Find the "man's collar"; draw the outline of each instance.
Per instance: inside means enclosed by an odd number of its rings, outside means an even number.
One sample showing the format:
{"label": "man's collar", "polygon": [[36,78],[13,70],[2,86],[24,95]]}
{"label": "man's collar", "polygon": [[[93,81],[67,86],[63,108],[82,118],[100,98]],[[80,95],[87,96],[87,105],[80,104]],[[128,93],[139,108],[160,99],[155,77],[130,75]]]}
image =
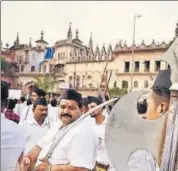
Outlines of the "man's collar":
{"label": "man's collar", "polygon": [[[33,125],[39,125],[37,121],[36,121],[34,117],[35,116],[31,117],[27,120],[28,124]],[[47,116],[43,123],[43,124],[39,126],[45,126],[49,124]]]}

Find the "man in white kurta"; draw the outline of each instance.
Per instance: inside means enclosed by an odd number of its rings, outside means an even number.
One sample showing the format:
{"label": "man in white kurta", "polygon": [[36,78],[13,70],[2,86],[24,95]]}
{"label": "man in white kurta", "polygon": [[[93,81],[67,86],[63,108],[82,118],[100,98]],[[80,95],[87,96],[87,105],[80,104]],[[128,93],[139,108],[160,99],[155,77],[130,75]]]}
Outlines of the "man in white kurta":
{"label": "man in white kurta", "polygon": [[46,94],[42,89],[36,88],[32,90],[31,99],[32,100],[32,104],[28,106],[25,107],[21,114],[20,118],[20,122],[24,121],[25,120],[31,119],[33,117],[33,113],[32,108],[33,108],[33,104],[35,101],[36,100],[39,98],[43,98],[47,95]]}
{"label": "man in white kurta", "polygon": [[26,154],[30,151],[32,147],[36,145],[38,141],[42,139],[50,128],[50,123],[48,122],[47,115],[47,103],[45,98],[39,98],[41,99],[37,99],[34,103],[32,111],[33,111],[33,117],[32,117],[27,120],[25,120],[18,125],[24,129],[26,142],[25,149],[24,153]]}
{"label": "man in white kurta", "polygon": [[19,101],[15,106],[14,110],[12,110],[20,116],[25,107],[27,107],[27,105],[24,97],[21,97]]}
{"label": "man in white kurta", "polygon": [[[97,146],[97,150],[96,165],[95,170],[100,169],[107,171],[115,171],[115,169],[112,165],[108,157],[105,145],[105,131],[107,120],[107,116],[106,118],[103,114],[103,108],[97,110],[91,114],[92,118],[95,118],[95,124],[94,122],[93,127],[96,133],[97,133],[98,139],[99,142]],[[99,98],[90,96],[89,95],[88,100],[89,100],[88,105],[89,110],[93,109],[93,108],[102,103],[102,102]]]}
{"label": "man in white kurta", "polygon": [[41,162],[38,160],[44,158],[48,151],[51,144],[63,134],[66,129],[75,123],[76,120],[79,119],[82,114],[81,109],[82,106],[81,101],[81,95],[74,90],[69,89],[65,92],[61,98],[59,107],[60,109],[60,114],[59,116],[62,122],[61,125],[58,121],[56,124],[48,133],[43,140],[38,143],[29,153],[29,160],[33,155],[33,160],[30,160],[30,165],[37,157],[36,171],[40,171],[41,169],[53,171],[57,170],[61,170],[70,171],[68,170],[78,171],[76,170],[85,171],[91,170],[94,168],[96,160],[96,153],[97,137],[95,131],[91,127],[88,121],[84,119],[79,123],[75,125],[63,136],[62,140],[58,142],[57,146],[54,149],[48,161]]}
{"label": "man in white kurta", "polygon": [[56,99],[52,99],[50,102],[50,104],[48,104],[48,114],[49,122],[52,124],[50,125],[54,124],[59,120],[58,113],[59,110],[57,106],[57,100]]}
{"label": "man in white kurta", "polygon": [[[2,112],[1,114],[1,171],[15,171],[16,167],[16,165],[22,154],[23,150],[25,146],[25,139],[23,130],[20,128],[19,128],[17,124],[5,118],[5,116]],[[4,110],[5,104],[4,102],[5,100],[8,96],[8,85],[6,82],[2,81],[1,82],[1,112],[5,111]]]}
{"label": "man in white kurta", "polygon": [[5,118],[2,113],[1,118],[1,171],[15,171],[17,162],[25,146],[25,139],[23,129],[20,128],[19,129],[17,124]]}
{"label": "man in white kurta", "polygon": [[[49,160],[50,165],[65,165],[70,164],[71,166],[78,167],[82,167],[90,169],[93,169],[95,164],[96,148],[97,139],[96,135],[92,129],[90,128],[90,124],[85,119],[71,129],[57,146],[55,150],[53,151],[52,155]],[[42,149],[41,154],[40,152],[39,158],[44,158],[47,151],[52,142],[51,139],[55,140],[56,136],[54,136],[49,139],[47,139],[38,143],[39,147],[43,148]],[[52,128],[48,134],[55,133],[53,132],[57,133],[61,125],[56,123],[55,127]],[[61,135],[66,128],[62,129],[61,129],[60,133]]]}

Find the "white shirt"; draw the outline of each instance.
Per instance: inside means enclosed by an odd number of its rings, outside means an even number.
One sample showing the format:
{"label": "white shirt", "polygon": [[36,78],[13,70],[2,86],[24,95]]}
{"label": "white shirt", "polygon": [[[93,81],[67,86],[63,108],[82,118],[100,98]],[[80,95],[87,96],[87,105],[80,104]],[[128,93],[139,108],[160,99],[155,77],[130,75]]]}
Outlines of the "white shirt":
{"label": "white shirt", "polygon": [[19,125],[5,118],[4,115],[1,115],[1,171],[15,171],[17,162],[25,146],[25,138],[24,133],[22,129],[17,126]]}
{"label": "white shirt", "polygon": [[33,110],[33,104],[30,105],[25,107],[22,112],[20,118],[20,122],[25,121],[23,120],[27,120],[33,118],[33,113],[32,108]]}
{"label": "white shirt", "polygon": [[94,126],[96,122],[95,123],[95,118],[90,116],[87,116],[85,119],[88,121],[92,128]]}
{"label": "white shirt", "polygon": [[59,119],[58,114],[59,110],[58,107],[52,107],[50,103],[48,106],[48,117],[51,124],[52,124],[56,123]]}
{"label": "white shirt", "polygon": [[24,129],[25,135],[25,139],[26,141],[24,153],[26,154],[43,138],[49,129],[50,127],[50,125],[47,118],[42,125],[39,125],[35,119],[34,118],[30,118],[30,119],[22,121],[23,122],[19,123],[19,127],[22,127]]}
{"label": "white shirt", "polygon": [[109,164],[110,165],[109,170],[109,171],[114,170],[112,171],[116,170],[114,169],[107,154],[105,143],[105,130],[107,122],[107,118],[105,116],[105,119],[101,125],[100,123],[100,125],[95,122],[95,125],[94,123],[93,127],[97,134],[99,143],[98,142],[97,149],[97,160],[96,158],[97,162],[98,162],[102,164],[107,165]]}
{"label": "white shirt", "polygon": [[[68,131],[56,147],[53,152],[51,156],[51,158],[49,158],[49,162],[53,165],[68,164],[75,167],[81,167],[91,169],[93,169],[95,165],[96,159],[96,154],[97,136],[95,132],[88,122],[88,121],[84,119],[77,124]],[[48,133],[44,139],[40,142],[38,144],[42,149],[41,154],[40,152],[39,159],[44,158],[50,146],[56,137],[61,135],[66,128],[66,127],[60,129],[60,124],[57,123]],[[37,162],[36,166],[39,164]]]}
{"label": "white shirt", "polygon": [[16,105],[13,111],[14,111],[14,113],[18,114],[20,117],[23,111],[25,107],[26,109],[27,106],[25,102],[22,103],[20,103],[16,104]]}
{"label": "white shirt", "polygon": [[155,161],[151,153],[145,150],[138,150],[134,152],[130,157],[128,163],[129,171],[159,171],[159,169],[155,162]]}
{"label": "white shirt", "polygon": [[104,114],[102,115],[106,117],[104,118],[108,118],[109,115],[106,109],[107,108],[104,109],[102,114]]}

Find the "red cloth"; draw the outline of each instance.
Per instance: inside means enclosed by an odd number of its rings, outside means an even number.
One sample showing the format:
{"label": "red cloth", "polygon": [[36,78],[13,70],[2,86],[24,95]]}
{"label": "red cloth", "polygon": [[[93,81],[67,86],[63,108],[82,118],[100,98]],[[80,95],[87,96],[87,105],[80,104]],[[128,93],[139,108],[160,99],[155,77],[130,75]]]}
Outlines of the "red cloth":
{"label": "red cloth", "polygon": [[10,120],[14,121],[15,123],[19,123],[20,118],[17,114],[12,111],[14,110],[7,109],[5,113],[5,117]]}

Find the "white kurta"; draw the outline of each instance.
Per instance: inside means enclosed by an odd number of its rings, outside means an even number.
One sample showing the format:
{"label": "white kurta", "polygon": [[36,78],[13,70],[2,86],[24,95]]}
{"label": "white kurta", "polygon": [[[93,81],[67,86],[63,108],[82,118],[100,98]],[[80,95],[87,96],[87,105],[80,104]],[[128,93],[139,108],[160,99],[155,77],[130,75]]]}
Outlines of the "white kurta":
{"label": "white kurta", "polygon": [[1,115],[1,171],[15,171],[16,167],[16,164],[25,146],[25,138],[24,134],[23,129],[19,128],[17,124],[5,118],[4,115]]}
{"label": "white kurta", "polygon": [[105,119],[102,124],[98,125],[95,121],[95,125],[94,123],[93,127],[97,134],[99,143],[98,142],[97,149],[97,160],[96,158],[97,162],[98,162],[105,165],[110,165],[109,170],[109,171],[113,170],[111,171],[115,171],[115,168],[113,167],[107,154],[105,142],[105,131],[107,120],[106,116]]}
{"label": "white kurta", "polygon": [[58,122],[59,118],[58,115],[59,111],[58,107],[52,107],[49,103],[48,108],[48,117],[51,124],[53,124],[57,122]]}
{"label": "white kurta", "polygon": [[137,151],[133,153],[130,157],[128,162],[129,170],[130,171],[159,171],[159,168],[158,168],[152,155],[152,154],[145,150],[137,150]]}
{"label": "white kurta", "polygon": [[37,146],[38,141],[40,141],[45,135],[49,129],[50,127],[50,125],[47,118],[42,125],[39,125],[35,119],[34,118],[30,118],[30,119],[24,121],[19,124],[19,127],[23,128],[23,129],[25,133],[25,139],[26,141],[24,153],[27,154],[36,144]]}
{"label": "white kurta", "polygon": [[[51,157],[50,157],[49,161],[52,165],[69,164],[72,166],[77,167],[81,167],[91,169],[93,169],[95,165],[96,159],[96,154],[97,136],[95,132],[87,120],[84,119],[67,132],[63,138],[54,150]],[[43,158],[46,154],[49,149],[50,146],[56,137],[60,135],[64,130],[64,128],[60,129],[61,125],[57,123],[48,133],[46,137],[38,144],[42,149],[41,154],[40,152],[39,158]],[[37,165],[39,164],[38,162]]]}
{"label": "white kurta", "polygon": [[20,122],[24,122],[22,121],[27,120],[33,118],[33,113],[32,108],[33,110],[33,104],[30,105],[25,107],[22,112],[20,118]]}
{"label": "white kurta", "polygon": [[24,108],[28,107],[27,106],[25,102],[24,103],[20,103],[16,104],[16,105],[13,111],[15,112],[13,113],[19,114],[17,115],[21,116],[24,109]]}

